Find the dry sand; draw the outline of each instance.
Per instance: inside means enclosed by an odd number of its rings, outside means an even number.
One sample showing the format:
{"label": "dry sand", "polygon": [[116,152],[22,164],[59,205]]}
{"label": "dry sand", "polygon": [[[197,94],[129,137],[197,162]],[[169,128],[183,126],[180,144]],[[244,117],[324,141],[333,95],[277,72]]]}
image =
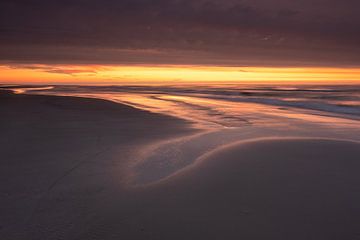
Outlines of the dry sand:
{"label": "dry sand", "polygon": [[145,186],[133,186],[127,181],[133,170],[131,160],[143,147],[155,142],[195,133],[188,123],[174,118],[150,113],[103,100],[69,97],[31,96],[0,93],[0,175],[1,185],[0,208],[0,239],[50,239],[211,239],[360,239],[360,148],[357,142],[323,139],[269,139],[233,144],[210,152],[191,165],[163,181]]}
{"label": "dry sand", "polygon": [[[71,97],[43,96],[29,95],[16,95],[0,92],[0,179],[1,185],[0,208],[0,239],[55,239],[57,235],[65,234],[63,239],[75,239],[72,233],[67,234],[71,223],[73,231],[81,231],[87,224],[93,213],[97,211],[92,204],[103,199],[99,196],[109,188],[119,188],[126,173],[122,172],[130,155],[140,149],[138,147],[154,141],[190,132],[187,124],[180,120],[166,116],[153,114],[126,106],[102,100]],[[54,221],[54,225],[39,226],[44,234],[38,237],[39,232],[32,233],[37,223],[37,216],[44,213],[51,219],[50,224]],[[53,215],[52,210],[59,210]]]}

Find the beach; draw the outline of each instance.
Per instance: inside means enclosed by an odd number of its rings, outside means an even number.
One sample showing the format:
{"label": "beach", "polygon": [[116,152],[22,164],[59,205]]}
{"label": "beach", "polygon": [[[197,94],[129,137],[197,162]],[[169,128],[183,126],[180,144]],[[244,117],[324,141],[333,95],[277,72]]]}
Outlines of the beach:
{"label": "beach", "polygon": [[[141,108],[90,96],[62,96],[15,94],[9,91],[0,91],[0,154],[1,158],[0,239],[106,239],[326,239],[360,239],[360,177],[358,173],[360,166],[359,124],[356,116],[341,118],[337,115],[314,115],[296,109],[297,114],[276,108],[278,114],[271,119],[245,111],[244,118],[223,122],[217,118],[209,124],[200,124],[205,117],[199,114],[198,122],[191,122],[189,117],[177,117],[177,109],[171,109],[175,114],[165,114],[161,111],[150,111],[148,107]],[[226,128],[210,128],[214,125],[222,125]]]}
{"label": "beach", "polygon": [[302,0],[294,1],[272,0],[128,0],[92,1],[0,0],[0,240],[360,240],[360,0]]}

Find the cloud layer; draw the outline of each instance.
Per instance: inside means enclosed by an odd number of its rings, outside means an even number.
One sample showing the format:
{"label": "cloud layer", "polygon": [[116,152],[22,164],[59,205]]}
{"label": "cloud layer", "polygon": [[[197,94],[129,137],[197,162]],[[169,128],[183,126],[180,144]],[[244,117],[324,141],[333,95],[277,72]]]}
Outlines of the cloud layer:
{"label": "cloud layer", "polygon": [[360,13],[360,0],[300,0],[296,1],[280,0],[147,0],[120,0],[116,1],[84,0],[56,0],[52,1],[38,0],[1,0],[0,5],[0,61],[8,63],[68,63],[87,64],[91,63],[102,64],[174,64],[250,66],[331,66],[354,67],[360,66]]}

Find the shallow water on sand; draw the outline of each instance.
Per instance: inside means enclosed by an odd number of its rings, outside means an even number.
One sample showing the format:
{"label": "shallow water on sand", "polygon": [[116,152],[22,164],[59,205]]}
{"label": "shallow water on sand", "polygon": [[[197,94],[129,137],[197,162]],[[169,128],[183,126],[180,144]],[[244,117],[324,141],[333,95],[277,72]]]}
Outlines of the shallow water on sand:
{"label": "shallow water on sand", "polygon": [[180,86],[45,86],[38,88],[16,89],[21,93],[65,95],[101,98],[129,105],[144,110],[173,116],[190,121],[196,129],[202,129],[203,131],[189,136],[179,137],[162,142],[156,142],[139,153],[133,160],[136,176],[134,180],[135,184],[146,184],[159,181],[194,163],[197,159],[211,151],[237,141],[243,141],[260,138],[267,138],[306,137],[360,141],[360,86],[293,86],[243,85]]}
{"label": "shallow water on sand", "polygon": [[347,119],[360,120],[360,85],[328,86],[293,85],[289,86],[251,85],[214,85],[208,86],[192,85],[172,86],[46,86],[30,88],[17,88],[18,92],[53,94],[83,96],[101,98],[119,102],[150,111],[160,113],[167,114],[190,120],[195,123],[201,128],[222,128],[237,127],[252,124],[278,124],[286,119],[300,119],[305,121],[347,125],[355,122],[344,120]]}

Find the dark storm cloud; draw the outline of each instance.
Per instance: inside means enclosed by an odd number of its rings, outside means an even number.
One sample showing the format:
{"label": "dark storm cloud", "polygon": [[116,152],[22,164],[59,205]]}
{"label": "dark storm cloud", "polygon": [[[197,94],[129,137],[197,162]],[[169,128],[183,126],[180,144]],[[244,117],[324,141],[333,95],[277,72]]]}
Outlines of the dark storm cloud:
{"label": "dark storm cloud", "polygon": [[80,63],[121,64],[204,64],[227,65],[262,65],[271,66],[276,65],[337,66],[360,66],[360,17],[358,13],[360,1],[350,0],[300,0],[296,1],[274,0],[245,0],[241,1],[229,0],[121,0],[117,1],[83,0],[58,0],[52,1],[30,0],[1,0],[0,5],[0,59],[4,62],[29,63]]}

